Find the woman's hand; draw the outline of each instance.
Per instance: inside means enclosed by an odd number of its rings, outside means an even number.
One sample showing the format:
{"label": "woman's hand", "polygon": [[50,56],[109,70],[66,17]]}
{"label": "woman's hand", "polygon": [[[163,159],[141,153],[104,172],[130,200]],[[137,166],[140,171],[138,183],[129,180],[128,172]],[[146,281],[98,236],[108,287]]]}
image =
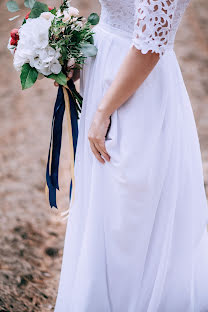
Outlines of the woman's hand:
{"label": "woman's hand", "polygon": [[[70,80],[72,78],[74,82],[80,78],[80,70],[78,69],[71,69],[68,74],[67,76]],[[54,82],[54,86],[58,87],[59,85],[55,80]]]}
{"label": "woman's hand", "polygon": [[100,111],[96,111],[91,126],[89,130],[88,137],[90,144],[91,149],[93,153],[99,162],[100,161],[103,165],[106,161],[110,161],[110,157],[106,149],[105,144],[105,138],[108,128],[110,124],[110,117],[108,117],[101,112]]}

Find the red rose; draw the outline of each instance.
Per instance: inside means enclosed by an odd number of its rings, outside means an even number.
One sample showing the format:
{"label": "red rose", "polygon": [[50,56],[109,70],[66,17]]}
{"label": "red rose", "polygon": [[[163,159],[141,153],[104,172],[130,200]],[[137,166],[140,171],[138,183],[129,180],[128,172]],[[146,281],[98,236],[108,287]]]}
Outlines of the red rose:
{"label": "red rose", "polygon": [[18,31],[20,31],[18,29],[14,29],[10,32],[11,38],[10,44],[13,45],[17,45],[17,43],[19,39],[19,35]]}
{"label": "red rose", "polygon": [[32,11],[28,12],[26,16],[25,17],[26,21],[28,19],[31,12]]}
{"label": "red rose", "polygon": [[11,45],[16,46],[18,41],[12,38],[11,37],[10,43]]}
{"label": "red rose", "polygon": [[49,11],[53,10],[55,8],[49,7],[48,6]]}

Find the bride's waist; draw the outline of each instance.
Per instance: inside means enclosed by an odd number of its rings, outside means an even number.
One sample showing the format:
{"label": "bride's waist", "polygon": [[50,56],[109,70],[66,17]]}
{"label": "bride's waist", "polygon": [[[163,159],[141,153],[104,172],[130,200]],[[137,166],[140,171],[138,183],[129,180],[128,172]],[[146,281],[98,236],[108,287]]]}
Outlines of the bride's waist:
{"label": "bride's waist", "polygon": [[97,29],[103,30],[102,31],[107,33],[112,36],[113,35],[121,37],[123,37],[127,38],[131,40],[133,35],[133,32],[131,31],[125,30],[116,26],[113,25],[109,23],[107,23],[101,19],[99,23],[94,27],[95,31]]}
{"label": "bride's waist", "polygon": [[[123,41],[121,38],[124,38],[125,40],[125,45],[126,43],[129,47],[129,43],[131,45],[133,37],[133,31],[128,31],[114,26],[109,23],[107,23],[101,19],[97,25],[92,29],[94,30],[103,33],[109,38],[116,37]],[[174,51],[174,45],[169,44],[166,48],[165,54],[173,53]]]}

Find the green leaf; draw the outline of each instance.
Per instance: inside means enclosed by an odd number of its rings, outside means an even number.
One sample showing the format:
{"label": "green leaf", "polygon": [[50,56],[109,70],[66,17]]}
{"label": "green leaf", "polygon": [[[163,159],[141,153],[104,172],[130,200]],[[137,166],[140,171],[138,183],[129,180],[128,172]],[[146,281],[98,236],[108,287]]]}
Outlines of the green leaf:
{"label": "green leaf", "polygon": [[51,10],[50,13],[56,15],[57,10],[55,9],[57,8],[55,8]]}
{"label": "green leaf", "polygon": [[99,23],[99,19],[100,19],[97,13],[91,13],[89,17],[88,18],[88,22],[92,25],[97,25]]}
{"label": "green leaf", "polygon": [[43,3],[36,1],[33,7],[29,16],[31,18],[36,18],[40,16],[42,14],[40,13],[46,12],[50,11],[49,10],[47,5]]}
{"label": "green leaf", "polygon": [[18,16],[15,16],[11,18],[9,18],[9,21],[12,21],[19,17],[21,15],[16,15]]}
{"label": "green leaf", "polygon": [[94,39],[92,35],[88,40],[91,44],[94,44]]}
{"label": "green leaf", "polygon": [[62,85],[66,85],[67,83],[67,79],[66,75],[62,72],[60,72],[60,73],[56,75],[57,74],[52,74],[48,76],[45,77],[55,80],[58,84]]}
{"label": "green leaf", "polygon": [[91,57],[96,56],[98,50],[97,49],[93,44],[87,43],[83,43],[81,46],[81,52],[83,53],[84,57]]}
{"label": "green leaf", "polygon": [[28,8],[32,9],[36,1],[37,0],[24,0],[24,6]]}
{"label": "green leaf", "polygon": [[19,9],[19,7],[16,1],[12,0],[11,0],[6,3],[6,4],[8,11],[13,13],[14,12],[18,11]]}
{"label": "green leaf", "polygon": [[28,63],[27,63],[22,66],[22,68],[20,78],[21,80],[22,90],[29,88],[36,82],[38,75],[38,73],[36,69],[31,67]]}

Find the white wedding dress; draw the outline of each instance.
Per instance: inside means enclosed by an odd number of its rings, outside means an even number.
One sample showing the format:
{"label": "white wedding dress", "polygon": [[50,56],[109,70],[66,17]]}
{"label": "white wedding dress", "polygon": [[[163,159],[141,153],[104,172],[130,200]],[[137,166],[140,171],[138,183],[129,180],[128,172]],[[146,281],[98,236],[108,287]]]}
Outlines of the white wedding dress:
{"label": "white wedding dress", "polygon": [[[77,153],[75,163],[75,199],[69,212],[60,282],[55,312],[208,312],[208,237],[207,233],[208,211],[204,187],[200,150],[195,123],[190,102],[173,48],[175,35],[182,16],[190,0],[101,0],[102,9],[100,22],[94,29],[95,33],[94,37],[98,52],[97,57],[88,59],[81,73],[81,91],[84,98],[82,113],[80,121]],[[100,164],[91,152],[88,140],[88,131],[95,111],[106,91],[112,82],[121,64],[132,45],[144,53],[150,51],[160,53],[160,60],[145,81],[123,106],[113,113],[111,127],[106,140],[106,147],[111,157],[110,163]]]}

